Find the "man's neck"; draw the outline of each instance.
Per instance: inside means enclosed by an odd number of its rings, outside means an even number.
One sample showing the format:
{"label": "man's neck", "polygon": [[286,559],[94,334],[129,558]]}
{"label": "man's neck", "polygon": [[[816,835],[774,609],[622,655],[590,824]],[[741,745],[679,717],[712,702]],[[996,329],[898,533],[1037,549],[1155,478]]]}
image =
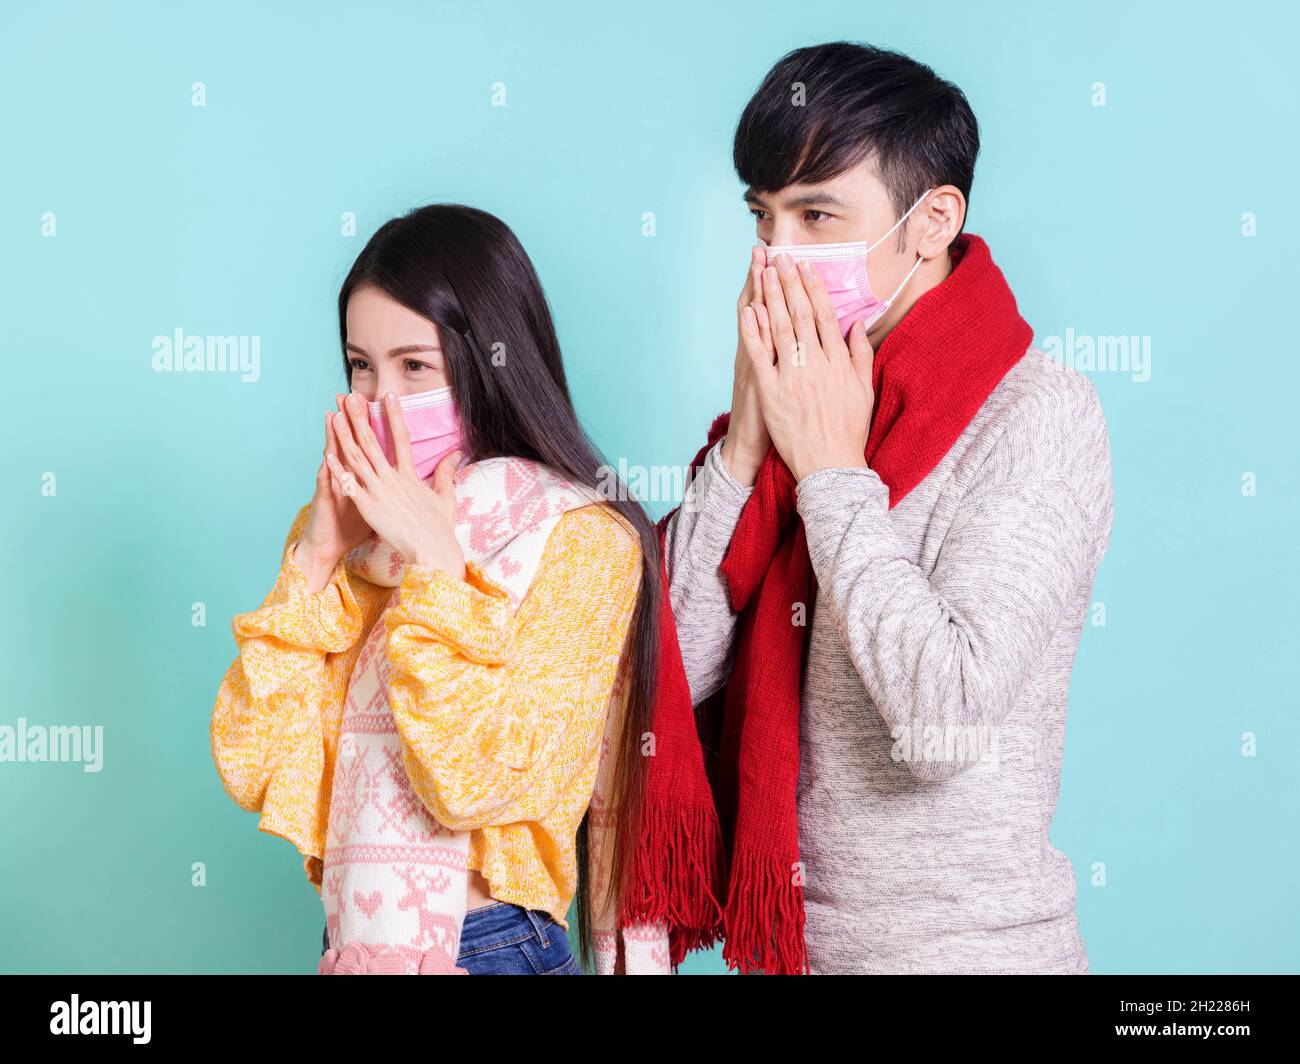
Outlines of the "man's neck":
{"label": "man's neck", "polygon": [[922,264],[917,270],[876,328],[871,330],[868,337],[873,351],[877,350],[895,326],[899,323],[926,292],[940,284],[949,276],[953,269],[950,249],[945,249],[944,253]]}

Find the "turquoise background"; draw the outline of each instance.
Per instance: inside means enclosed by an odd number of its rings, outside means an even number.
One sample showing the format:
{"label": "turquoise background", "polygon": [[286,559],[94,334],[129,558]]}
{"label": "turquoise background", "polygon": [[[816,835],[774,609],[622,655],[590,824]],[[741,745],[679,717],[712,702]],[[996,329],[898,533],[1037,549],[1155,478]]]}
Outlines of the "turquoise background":
{"label": "turquoise background", "polygon": [[[11,389],[4,431],[7,686],[0,723],[103,725],[106,767],[0,762],[0,971],[314,972],[323,917],[295,852],[226,798],[209,755],[208,721],[218,684],[235,651],[228,619],[262,602],[293,512],[310,498],[324,411],[342,385],[334,303],[347,267],[379,223],[421,202],[461,200],[501,215],[531,252],[553,305],[581,418],[611,461],[684,464],[729,398],[736,298],[754,232],[730,164],[731,136],[743,105],[769,66],[789,48],[843,37],[898,48],[928,63],[967,92],[984,131],[968,227],[987,239],[1037,333],[1150,336],[1151,380],[1094,372],[1112,436],[1116,501],[1114,536],[1094,589],[1108,623],[1085,630],[1074,676],[1062,791],[1052,836],[1078,872],[1080,922],[1094,973],[1300,971],[1297,618],[1300,481],[1295,445],[1297,153],[1296,7],[1281,3],[877,3],[804,1],[797,5],[663,2],[613,13],[606,4],[56,3],[5,7],[0,23],[0,282]],[[175,331],[261,336],[261,378],[152,371],[152,338]],[[701,955],[686,970],[722,971],[716,955]],[[193,82],[206,83],[207,107],[190,106]],[[342,213],[357,214],[357,236],[340,236]],[[42,473],[57,474],[57,497],[41,496]],[[492,83],[506,84],[507,107],[491,107]],[[192,603],[206,604],[207,627],[191,626]],[[57,237],[40,235],[45,211],[57,215]],[[192,863],[205,863],[207,886],[191,886]],[[1243,212],[1257,215],[1257,236],[1241,235]],[[1245,732],[1257,736],[1257,756],[1240,756]],[[1093,107],[1093,82],[1106,83],[1106,107]]]}

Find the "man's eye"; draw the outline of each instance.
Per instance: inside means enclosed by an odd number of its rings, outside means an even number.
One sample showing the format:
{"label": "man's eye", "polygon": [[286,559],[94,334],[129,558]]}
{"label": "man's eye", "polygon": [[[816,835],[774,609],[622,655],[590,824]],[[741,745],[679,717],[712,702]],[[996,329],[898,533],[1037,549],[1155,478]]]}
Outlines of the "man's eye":
{"label": "man's eye", "polygon": [[751,208],[750,213],[754,216],[756,220],[761,221],[765,220],[766,212],[759,208]]}
{"label": "man's eye", "polygon": [[[806,221],[814,223],[826,217],[825,213],[817,210],[810,210],[806,212],[805,217]],[[814,215],[818,217],[811,217]]]}

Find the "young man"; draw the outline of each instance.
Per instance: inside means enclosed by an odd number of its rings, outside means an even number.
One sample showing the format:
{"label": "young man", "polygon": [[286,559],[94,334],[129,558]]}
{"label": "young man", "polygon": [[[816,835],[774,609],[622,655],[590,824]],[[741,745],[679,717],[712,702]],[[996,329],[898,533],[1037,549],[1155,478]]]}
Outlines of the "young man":
{"label": "young man", "polygon": [[[1107,428],[1091,382],[1040,353],[986,244],[963,231],[978,147],[977,123],[961,91],[905,55],[836,42],[791,52],[774,67],[743,112],[733,154],[761,240],[738,305],[739,337],[730,414],[715,421],[685,505],[666,524],[665,561],[691,701],[720,707],[703,715],[725,833],[765,840],[767,866],[731,851],[730,896],[751,892],[742,909],[766,913],[761,931],[729,944],[731,963],[819,973],[1087,973],[1088,962],[1075,915],[1076,884],[1070,862],[1047,838],[1058,797],[1069,679],[1096,569],[1110,538],[1112,499]],[[776,876],[789,860],[790,884]]]}

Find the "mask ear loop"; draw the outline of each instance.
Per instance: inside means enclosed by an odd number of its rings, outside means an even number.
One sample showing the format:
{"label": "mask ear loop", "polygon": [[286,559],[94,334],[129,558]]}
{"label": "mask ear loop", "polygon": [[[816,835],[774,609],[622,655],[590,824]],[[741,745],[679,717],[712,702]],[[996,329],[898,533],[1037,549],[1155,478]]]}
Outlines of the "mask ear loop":
{"label": "mask ear loop", "polygon": [[886,307],[890,306],[903,289],[924,260],[918,253],[917,259],[895,291],[885,302]]}
{"label": "mask ear loop", "polygon": [[[890,306],[903,289],[924,260],[918,253],[916,261],[890,297],[884,301],[885,308]],[[876,246],[887,237],[904,222],[907,218],[935,188],[931,188],[926,190],[900,218],[891,229],[882,236],[872,247]]]}
{"label": "mask ear loop", "polygon": [[864,250],[864,254],[868,254],[878,246],[900,226],[901,226],[935,187],[932,187],[921,194],[921,195],[895,223],[892,227],[888,230],[874,243]]}

